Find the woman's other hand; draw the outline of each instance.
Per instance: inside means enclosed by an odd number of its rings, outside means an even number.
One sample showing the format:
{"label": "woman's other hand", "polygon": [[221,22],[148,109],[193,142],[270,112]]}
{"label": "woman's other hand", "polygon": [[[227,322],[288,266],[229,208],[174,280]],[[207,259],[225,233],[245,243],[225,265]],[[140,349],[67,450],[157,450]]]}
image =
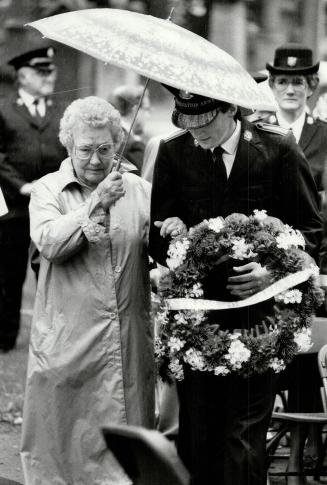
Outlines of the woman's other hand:
{"label": "woman's other hand", "polygon": [[172,217],[168,218],[163,221],[155,221],[154,223],[155,227],[160,228],[160,234],[163,238],[164,237],[168,236],[175,237],[187,231],[187,227],[186,226],[180,218],[176,217]]}
{"label": "woman's other hand", "polygon": [[118,200],[125,195],[125,191],[123,183],[122,175],[116,171],[111,173],[101,182],[99,184],[96,190],[101,202],[101,204],[104,210],[108,210],[110,206]]}

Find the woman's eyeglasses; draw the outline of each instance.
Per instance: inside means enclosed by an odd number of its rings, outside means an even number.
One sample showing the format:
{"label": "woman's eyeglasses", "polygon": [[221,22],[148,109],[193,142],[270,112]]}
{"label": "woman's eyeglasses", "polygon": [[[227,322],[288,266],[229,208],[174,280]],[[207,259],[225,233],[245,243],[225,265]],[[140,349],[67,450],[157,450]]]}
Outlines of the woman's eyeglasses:
{"label": "woman's eyeglasses", "polygon": [[94,147],[86,146],[74,147],[74,150],[75,154],[79,159],[84,160],[90,160],[95,152],[96,152],[99,158],[102,159],[108,159],[112,157],[114,150],[113,145],[112,145],[108,143],[104,143],[95,148]]}
{"label": "woman's eyeglasses", "polygon": [[299,91],[304,91],[306,87],[306,80],[302,77],[286,78],[288,77],[279,77],[281,78],[276,78],[274,81],[274,87],[275,87],[277,91],[283,91],[287,89],[290,84],[292,85],[294,90]]}

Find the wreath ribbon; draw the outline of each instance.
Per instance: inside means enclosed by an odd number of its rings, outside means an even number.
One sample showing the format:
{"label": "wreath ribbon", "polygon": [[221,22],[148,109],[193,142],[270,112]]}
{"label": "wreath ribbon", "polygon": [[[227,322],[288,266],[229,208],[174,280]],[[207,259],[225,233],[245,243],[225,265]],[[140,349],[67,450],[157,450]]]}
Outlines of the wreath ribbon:
{"label": "wreath ribbon", "polygon": [[285,291],[306,281],[315,273],[315,270],[311,268],[307,268],[303,270],[289,275],[275,282],[268,287],[261,291],[243,300],[229,302],[203,299],[183,298],[176,298],[166,299],[166,304],[169,310],[200,310],[204,311],[234,309],[253,305],[269,299],[280,293]]}

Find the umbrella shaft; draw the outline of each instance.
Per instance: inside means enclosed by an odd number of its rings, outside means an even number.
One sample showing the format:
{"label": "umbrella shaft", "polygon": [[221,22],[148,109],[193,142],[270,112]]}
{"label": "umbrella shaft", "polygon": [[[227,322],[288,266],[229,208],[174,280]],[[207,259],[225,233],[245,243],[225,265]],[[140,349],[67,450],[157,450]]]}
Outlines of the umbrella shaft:
{"label": "umbrella shaft", "polygon": [[150,80],[151,79],[147,78],[144,87],[142,94],[139,101],[134,115],[127,135],[123,144],[122,147],[117,155],[118,160],[116,165],[115,168],[116,171],[119,171],[122,156],[124,152],[126,147],[133,128],[138,113],[143,101],[144,96]]}

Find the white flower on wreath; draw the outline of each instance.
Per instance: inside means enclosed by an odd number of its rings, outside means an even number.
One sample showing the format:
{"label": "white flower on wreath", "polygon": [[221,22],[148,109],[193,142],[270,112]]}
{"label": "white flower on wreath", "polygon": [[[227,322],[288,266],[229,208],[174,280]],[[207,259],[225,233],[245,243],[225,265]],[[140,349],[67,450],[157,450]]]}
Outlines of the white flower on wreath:
{"label": "white flower on wreath", "polygon": [[201,311],[195,310],[197,311],[188,311],[188,318],[192,320],[192,324],[195,326],[196,326],[202,323],[205,318],[206,313],[205,311]]}
{"label": "white flower on wreath", "polygon": [[287,230],[284,232],[280,232],[278,236],[276,237],[277,247],[286,250],[292,247],[292,246],[299,247],[299,246],[303,248],[305,247],[305,241],[303,236],[299,230],[295,230],[286,224],[285,226]]}
{"label": "white flower on wreath", "polygon": [[225,354],[225,359],[229,361],[233,368],[234,369],[239,369],[242,367],[242,363],[247,362],[249,359],[251,355],[251,351],[246,347],[244,343],[237,339],[232,340],[232,341],[228,350],[228,354],[226,356]]}
{"label": "white flower on wreath", "polygon": [[180,311],[174,315],[174,319],[175,319],[177,324],[184,325],[186,325],[188,323],[183,312]]}
{"label": "white flower on wreath", "polygon": [[271,359],[269,365],[267,366],[273,369],[275,373],[278,373],[285,369],[286,366],[284,361],[282,360],[284,359],[279,359],[275,357]]}
{"label": "white flower on wreath", "polygon": [[236,259],[240,259],[240,260],[256,256],[256,254],[252,251],[253,247],[252,243],[251,245],[246,243],[244,238],[235,238],[232,242],[232,252],[233,252],[232,256]]}
{"label": "white flower on wreath", "polygon": [[259,222],[260,222],[267,218],[267,211],[265,210],[260,210],[256,209],[252,212],[254,212],[254,219]]}
{"label": "white flower on wreath", "polygon": [[303,327],[302,329],[294,334],[294,342],[297,344],[298,348],[298,352],[306,352],[311,348],[313,344],[311,338],[311,329],[309,328]]}
{"label": "white flower on wreath", "polygon": [[315,278],[319,278],[320,271],[318,266],[315,263],[311,263],[309,266],[310,270],[311,268],[312,274]]}
{"label": "white flower on wreath", "polygon": [[203,291],[201,283],[195,283],[192,288],[193,289],[188,290],[185,292],[185,296],[188,298],[201,298],[199,297],[203,296]]}
{"label": "white flower on wreath", "polygon": [[169,258],[165,259],[170,270],[174,270],[180,266],[184,262],[186,255],[188,249],[190,245],[190,241],[186,238],[181,239],[183,240],[178,240],[171,243],[168,250],[168,254]]}
{"label": "white flower on wreath", "polygon": [[166,310],[165,310],[158,312],[155,316],[155,324],[157,328],[161,328],[163,326],[168,323],[169,320],[168,315],[168,311]]}
{"label": "white flower on wreath", "polygon": [[231,372],[230,371],[226,366],[222,365],[221,365],[214,368],[214,374],[217,376],[222,375],[220,376],[224,376]]}
{"label": "white flower on wreath", "polygon": [[296,289],[292,290],[287,290],[276,295],[275,298],[276,301],[280,301],[286,304],[288,304],[301,303],[302,299],[302,293],[299,289]]}
{"label": "white flower on wreath", "polygon": [[173,359],[169,364],[168,366],[175,379],[180,381],[184,379],[184,377],[183,366],[180,364],[178,359]]}
{"label": "white flower on wreath", "polygon": [[159,337],[155,337],[154,342],[155,350],[155,354],[159,357],[161,357],[165,355],[165,347],[162,341]]}
{"label": "white flower on wreath", "polygon": [[224,220],[222,217],[219,217],[215,218],[210,218],[208,221],[208,225],[209,229],[213,230],[214,232],[218,233],[223,229],[224,225]]}
{"label": "white flower on wreath", "polygon": [[193,348],[189,348],[186,352],[184,356],[184,361],[190,365],[193,370],[197,370],[202,371],[206,370],[206,367],[204,358],[202,352],[198,351]]}
{"label": "white flower on wreath", "polygon": [[170,349],[171,353],[173,353],[177,352],[183,348],[186,342],[176,337],[170,337],[167,344]]}

